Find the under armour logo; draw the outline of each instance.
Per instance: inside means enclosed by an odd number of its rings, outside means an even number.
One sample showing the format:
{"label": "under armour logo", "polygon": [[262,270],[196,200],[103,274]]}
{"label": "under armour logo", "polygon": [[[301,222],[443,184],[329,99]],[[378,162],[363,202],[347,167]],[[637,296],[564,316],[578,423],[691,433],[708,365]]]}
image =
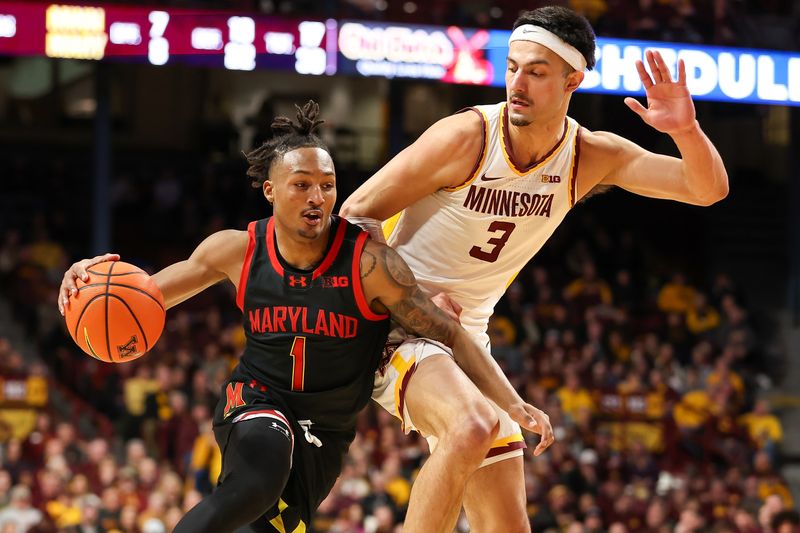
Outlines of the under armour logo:
{"label": "under armour logo", "polygon": [[138,354],[137,343],[138,341],[136,336],[134,334],[125,344],[117,346],[118,353],[120,358],[132,357]]}
{"label": "under armour logo", "polygon": [[292,287],[298,286],[303,287],[307,287],[307,276],[299,276],[289,275],[289,285]]}
{"label": "under armour logo", "polygon": [[278,431],[282,433],[287,438],[291,440],[291,436],[289,432],[284,426],[279,424],[276,422],[271,422],[270,428]]}

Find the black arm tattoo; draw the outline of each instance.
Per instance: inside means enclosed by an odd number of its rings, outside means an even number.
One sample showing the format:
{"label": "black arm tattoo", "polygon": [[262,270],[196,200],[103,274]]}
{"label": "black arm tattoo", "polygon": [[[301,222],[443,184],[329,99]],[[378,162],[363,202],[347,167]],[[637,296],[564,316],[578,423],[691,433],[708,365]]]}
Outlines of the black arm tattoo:
{"label": "black arm tattoo", "polygon": [[392,305],[386,305],[391,315],[392,319],[410,333],[435,340],[450,346],[454,341],[459,325],[435,305],[419,288],[414,275],[407,264],[397,252],[385,245],[379,261],[386,275],[386,280],[394,285],[396,290],[403,294],[401,298]]}
{"label": "black arm tattoo", "polygon": [[[377,260],[374,254],[371,253],[365,249],[362,253],[361,260],[361,273],[360,277],[363,279],[370,275],[373,271],[377,263]],[[365,262],[369,264],[368,268],[365,268]]]}
{"label": "black arm tattoo", "polygon": [[396,251],[385,245],[383,252],[384,255],[382,264],[390,279],[394,281],[398,286],[409,288],[416,287],[416,280],[413,273],[405,262]]}
{"label": "black arm tattoo", "polygon": [[416,286],[409,289],[406,297],[393,305],[388,306],[392,319],[399,323],[406,331],[441,342],[451,347],[453,342],[458,325],[440,309]]}

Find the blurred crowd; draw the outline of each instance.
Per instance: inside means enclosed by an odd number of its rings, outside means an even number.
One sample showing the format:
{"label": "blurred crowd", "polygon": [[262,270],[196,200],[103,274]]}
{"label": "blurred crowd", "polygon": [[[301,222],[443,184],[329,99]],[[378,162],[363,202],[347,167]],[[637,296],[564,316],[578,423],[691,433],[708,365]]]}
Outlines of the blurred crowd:
{"label": "blurred crowd", "polygon": [[[572,218],[508,289],[489,325],[493,353],[522,395],[550,414],[558,440],[543,457],[525,457],[529,517],[535,532],[681,532],[782,533],[799,530],[800,520],[785,480],[780,476],[782,427],[763,394],[765,384],[780,377],[762,350],[765,333],[749,313],[747,296],[727,274],[674,268],[664,255],[651,251],[635,227],[607,228],[596,221],[582,225]],[[0,374],[5,382],[0,403],[0,533],[34,531],[154,533],[170,531],[180,516],[213,488],[220,470],[220,456],[211,431],[211,415],[222,384],[241,352],[244,338],[231,287],[217,285],[170,312],[163,336],[149,355],[124,365],[104,364],[83,354],[69,339],[55,305],[58,284],[69,263],[85,254],[88,221],[59,214],[59,205],[73,201],[67,188],[61,196],[57,185],[39,195],[39,211],[28,225],[5,226],[0,244],[0,308],[7,306],[24,336],[20,341],[0,337]],[[250,213],[237,198],[247,193],[244,178],[219,179],[211,169],[195,172],[191,188],[167,171],[145,184],[121,172],[114,184],[115,239],[124,258],[153,270],[184,255],[203,236],[221,226],[240,227]],[[427,455],[427,444],[414,435],[404,435],[392,416],[370,405],[359,417],[359,431],[339,481],[320,509],[312,530],[350,533],[399,531],[414,477]],[[26,167],[24,161],[7,167],[58,175],[58,164],[45,170]],[[125,253],[139,239],[142,261]],[[225,205],[236,205],[239,212],[225,212]],[[164,240],[144,238],[160,231]],[[147,216],[124,217],[133,211]]]}

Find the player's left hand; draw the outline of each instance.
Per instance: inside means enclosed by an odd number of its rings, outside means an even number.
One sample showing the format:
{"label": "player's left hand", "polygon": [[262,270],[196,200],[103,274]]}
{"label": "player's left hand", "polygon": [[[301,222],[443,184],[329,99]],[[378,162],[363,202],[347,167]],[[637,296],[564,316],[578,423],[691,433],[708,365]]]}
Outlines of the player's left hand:
{"label": "player's left hand", "polygon": [[527,403],[521,402],[510,407],[507,411],[510,417],[526,430],[539,434],[541,438],[539,443],[534,450],[534,455],[539,457],[555,440],[550,420],[548,415],[539,409]]}
{"label": "player's left hand", "polygon": [[678,81],[673,81],[670,71],[659,52],[647,50],[645,54],[648,65],[652,74],[648,73],[642,61],[636,61],[636,67],[646,92],[648,107],[642,106],[636,99],[628,97],[624,101],[627,106],[636,113],[648,124],[659,131],[668,134],[679,134],[695,127],[695,110],[692,99],[686,84],[686,74],[684,60],[678,60]]}

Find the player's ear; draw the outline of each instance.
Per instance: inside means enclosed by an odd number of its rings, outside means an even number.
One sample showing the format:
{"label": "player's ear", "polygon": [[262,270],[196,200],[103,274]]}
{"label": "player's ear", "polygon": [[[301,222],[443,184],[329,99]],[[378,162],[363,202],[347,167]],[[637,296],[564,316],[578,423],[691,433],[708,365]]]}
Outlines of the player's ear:
{"label": "player's ear", "polygon": [[585,76],[584,72],[574,70],[566,76],[566,83],[565,90],[571,93],[575,91],[579,87],[583,80]]}
{"label": "player's ear", "polygon": [[263,182],[263,192],[265,197],[270,204],[274,204],[274,193],[272,181],[268,179]]}

